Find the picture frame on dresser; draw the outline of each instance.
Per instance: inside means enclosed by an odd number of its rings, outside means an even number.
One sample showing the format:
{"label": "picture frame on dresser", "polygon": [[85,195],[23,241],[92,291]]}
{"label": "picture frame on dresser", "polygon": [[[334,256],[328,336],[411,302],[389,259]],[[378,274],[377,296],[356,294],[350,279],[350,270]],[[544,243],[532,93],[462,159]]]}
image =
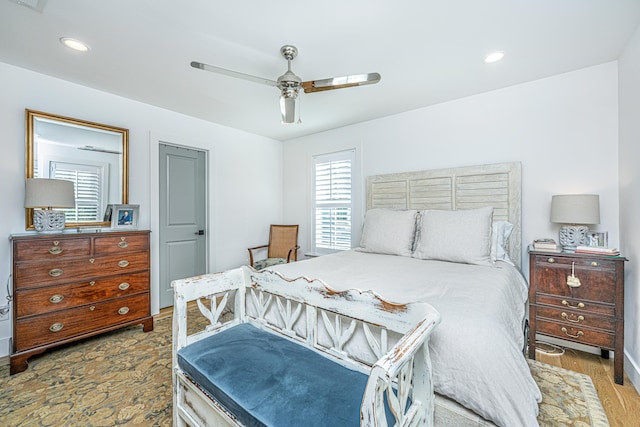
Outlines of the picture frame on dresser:
{"label": "picture frame on dresser", "polygon": [[139,212],[139,205],[129,204],[112,204],[111,221],[111,229],[128,230],[134,230],[138,228]]}
{"label": "picture frame on dresser", "polygon": [[595,231],[589,231],[588,236],[588,245],[596,247],[608,247],[608,232],[604,231],[597,232]]}

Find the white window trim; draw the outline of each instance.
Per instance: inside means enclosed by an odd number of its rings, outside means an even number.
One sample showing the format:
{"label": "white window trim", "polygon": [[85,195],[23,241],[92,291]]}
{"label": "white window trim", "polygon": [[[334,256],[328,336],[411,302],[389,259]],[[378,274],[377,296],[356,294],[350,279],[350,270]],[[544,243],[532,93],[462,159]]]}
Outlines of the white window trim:
{"label": "white window trim", "polygon": [[353,248],[354,244],[357,227],[361,223],[358,219],[359,210],[357,201],[359,200],[358,193],[358,174],[359,168],[356,148],[348,149],[327,153],[311,155],[311,185],[310,194],[311,198],[310,219],[310,252],[307,256],[316,256],[343,251],[341,249],[317,248],[316,242],[316,164],[348,159],[351,161],[351,191],[350,210],[351,214],[350,237],[351,238],[350,247]]}

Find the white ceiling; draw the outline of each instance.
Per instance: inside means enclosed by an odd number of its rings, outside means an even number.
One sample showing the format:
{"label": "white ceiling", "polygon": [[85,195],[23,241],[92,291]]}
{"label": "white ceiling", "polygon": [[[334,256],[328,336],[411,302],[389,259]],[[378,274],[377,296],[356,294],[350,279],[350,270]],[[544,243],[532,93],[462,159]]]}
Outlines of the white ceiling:
{"label": "white ceiling", "polygon": [[[0,61],[199,118],[279,140],[285,140],[409,110],[615,60],[640,23],[640,0],[362,0],[309,2],[302,0],[248,0],[226,1],[204,0],[0,0]],[[301,125],[280,125],[279,94],[276,88],[191,68],[189,63],[194,60],[274,80],[286,70],[286,61],[279,55],[281,45],[293,44],[300,50],[292,68],[304,81],[369,72],[380,72],[383,80],[375,85],[301,95]],[[81,39],[92,48],[84,55],[63,47],[57,39],[64,36]],[[506,51],[505,60],[489,65],[483,63],[484,55],[495,50]],[[44,4],[43,13],[15,3],[19,1]]]}

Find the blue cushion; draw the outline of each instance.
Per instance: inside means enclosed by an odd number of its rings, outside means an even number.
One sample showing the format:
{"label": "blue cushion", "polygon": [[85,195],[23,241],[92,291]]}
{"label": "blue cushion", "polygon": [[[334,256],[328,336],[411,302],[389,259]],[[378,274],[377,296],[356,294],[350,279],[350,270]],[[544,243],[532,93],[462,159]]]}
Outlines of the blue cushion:
{"label": "blue cushion", "polygon": [[[360,407],[368,376],[340,365],[303,346],[249,324],[240,324],[181,349],[178,353],[178,365],[215,399],[229,410],[246,426],[360,426]],[[387,420],[394,420],[388,412]]]}

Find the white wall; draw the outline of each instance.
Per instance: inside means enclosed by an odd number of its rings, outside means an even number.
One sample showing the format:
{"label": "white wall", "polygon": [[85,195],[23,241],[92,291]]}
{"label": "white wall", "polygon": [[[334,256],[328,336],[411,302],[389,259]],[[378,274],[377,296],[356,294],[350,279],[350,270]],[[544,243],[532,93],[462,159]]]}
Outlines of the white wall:
{"label": "white wall", "polygon": [[638,264],[640,253],[640,191],[640,168],[638,164],[640,158],[640,27],[628,43],[619,60],[619,88],[620,98],[619,102],[620,114],[619,162],[620,166],[620,211],[621,249],[629,261],[626,267],[625,296],[625,347],[626,351],[625,370],[636,388],[640,391],[640,279]]}
{"label": "white wall", "polygon": [[[3,205],[0,211],[0,236],[5,236],[4,244],[0,244],[0,306],[4,305],[6,293],[4,284],[11,272],[9,234],[25,232],[24,210],[25,144],[24,110],[27,108],[130,129],[130,180],[129,203],[140,204],[140,229],[152,229],[152,260],[157,260],[157,210],[152,205],[157,199],[158,139],[208,151],[210,195],[209,230],[209,271],[219,271],[237,266],[245,262],[248,257],[246,248],[260,244],[268,237],[268,224],[282,221],[282,143],[280,142],[186,116],[5,64],[0,62],[0,144],[3,153],[0,159],[0,195]],[[0,357],[8,355],[8,339],[11,335],[11,321],[0,321]],[[152,262],[152,313],[158,312],[158,275],[157,262]]]}
{"label": "white wall", "polygon": [[[308,251],[309,233],[309,155],[360,146],[362,176],[407,171],[515,161],[522,161],[522,209],[523,272],[528,276],[527,244],[537,237],[557,237],[558,226],[549,222],[550,201],[553,194],[590,193],[600,194],[601,224],[591,228],[609,232],[609,246],[619,246],[618,143],[618,66],[616,61],[551,77],[376,120],[285,142],[284,147],[284,217],[286,222],[301,224],[301,253]],[[639,321],[636,314],[627,314],[628,327],[637,333]],[[638,133],[636,128],[634,149],[637,150]],[[636,361],[640,352],[637,346],[633,353]],[[640,209],[636,196],[636,215]]]}

